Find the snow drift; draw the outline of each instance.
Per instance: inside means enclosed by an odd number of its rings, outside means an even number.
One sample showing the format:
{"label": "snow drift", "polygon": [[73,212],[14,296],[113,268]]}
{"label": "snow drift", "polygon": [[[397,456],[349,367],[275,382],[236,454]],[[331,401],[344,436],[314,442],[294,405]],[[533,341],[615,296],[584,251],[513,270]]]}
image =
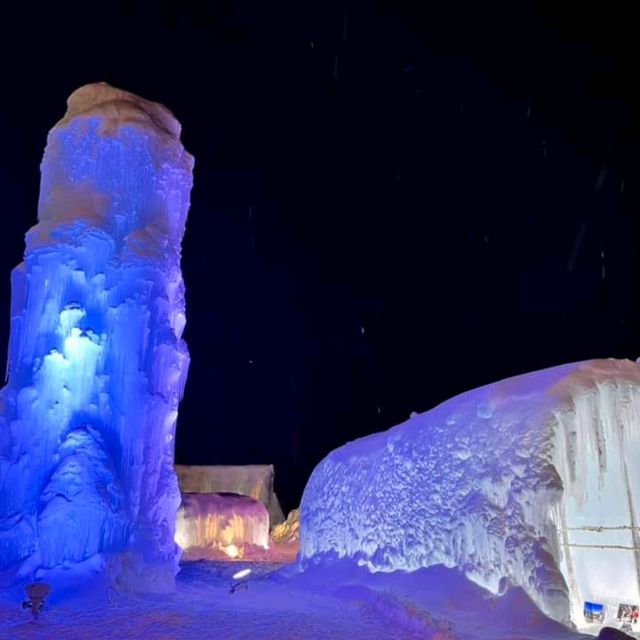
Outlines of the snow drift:
{"label": "snow drift", "polygon": [[356,440],[332,452],[314,471],[305,490],[301,507],[301,559],[306,566],[331,556],[350,557],[374,571],[413,570],[438,564],[460,568],[474,581],[498,594],[510,584],[522,587],[544,612],[557,620],[587,627],[583,614],[584,601],[602,602],[613,612],[619,603],[640,604],[640,545],[637,519],[640,505],[640,364],[610,359],[571,364],[512,378],[460,395],[387,431]]}
{"label": "snow drift", "polygon": [[27,232],[25,258],[12,272],[11,331],[8,360],[8,383],[0,395],[0,568],[20,565],[19,575],[32,576],[53,568],[107,560],[125,585],[157,589],[173,585],[179,551],[173,540],[180,495],[173,465],[175,425],[190,358],[181,336],[185,325],[184,288],[179,261],[192,181],[193,160],[180,143],[180,125],[166,108],[100,82],[82,87],[70,96],[66,116],[50,131],[43,161],[37,225]]}

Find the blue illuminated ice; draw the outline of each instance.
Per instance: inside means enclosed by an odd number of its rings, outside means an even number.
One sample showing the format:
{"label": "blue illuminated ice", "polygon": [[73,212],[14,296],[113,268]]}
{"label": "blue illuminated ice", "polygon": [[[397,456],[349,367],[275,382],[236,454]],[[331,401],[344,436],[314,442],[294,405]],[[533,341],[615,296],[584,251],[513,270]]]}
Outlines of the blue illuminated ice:
{"label": "blue illuminated ice", "polygon": [[584,601],[604,604],[608,620],[616,617],[619,603],[640,605],[640,364],[610,359],[571,364],[520,376],[462,394],[383,433],[356,440],[332,452],[314,469],[301,503],[301,557],[304,565],[327,562],[334,556],[350,558],[374,571],[414,570],[438,564],[459,568],[470,578],[497,594],[510,585],[521,586],[541,609],[555,619],[584,628],[590,625],[583,615]]}
{"label": "blue illuminated ice", "polygon": [[173,537],[180,496],[173,466],[174,438],[179,404],[187,376],[189,356],[182,334],[185,324],[184,288],[180,265],[181,243],[189,205],[193,160],[180,143],[180,125],[166,108],[100,82],[82,87],[70,96],[66,116],[50,131],[43,161],[37,224],[26,235],[25,259],[12,272],[11,332],[6,385],[0,397],[0,568],[16,567],[18,575],[33,576],[55,567],[72,567],[86,561],[109,569],[122,586],[161,589],[172,586],[179,556]]}

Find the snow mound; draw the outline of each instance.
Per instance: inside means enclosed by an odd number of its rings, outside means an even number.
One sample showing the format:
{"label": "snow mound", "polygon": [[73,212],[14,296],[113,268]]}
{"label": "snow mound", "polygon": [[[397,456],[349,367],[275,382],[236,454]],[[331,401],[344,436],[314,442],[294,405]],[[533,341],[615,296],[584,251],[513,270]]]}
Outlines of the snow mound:
{"label": "snow mound", "polygon": [[627,361],[609,359],[570,364],[520,376],[464,393],[390,430],[359,439],[332,452],[315,469],[304,492],[301,508],[301,560],[305,567],[332,556],[351,558],[373,571],[415,570],[438,564],[461,568],[468,577],[497,594],[511,585],[520,586],[543,611],[558,621],[588,627],[583,614],[584,601],[603,602],[612,613],[619,602],[640,603],[637,517],[640,507],[640,382],[640,365]]}

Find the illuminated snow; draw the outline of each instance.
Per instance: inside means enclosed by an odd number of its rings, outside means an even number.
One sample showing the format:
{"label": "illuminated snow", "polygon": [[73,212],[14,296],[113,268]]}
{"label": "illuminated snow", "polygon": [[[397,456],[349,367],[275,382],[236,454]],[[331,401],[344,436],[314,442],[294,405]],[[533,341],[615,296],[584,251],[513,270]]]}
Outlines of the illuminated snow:
{"label": "illuminated snow", "polygon": [[628,361],[599,360],[562,366],[506,380],[461,395],[386,432],[363,438],[337,449],[317,466],[305,490],[301,507],[301,555],[305,566],[335,555],[352,558],[374,571],[413,570],[438,564],[460,568],[473,580],[498,594],[509,584],[520,585],[545,612],[558,620],[584,627],[583,601],[604,602],[611,618],[619,603],[640,604],[638,520],[640,506],[640,365]]}
{"label": "illuminated snow", "polygon": [[179,554],[173,539],[175,519],[180,499],[173,463],[174,436],[178,405],[186,379],[189,359],[182,333],[185,324],[184,289],[180,267],[180,248],[189,202],[193,161],[180,144],[180,125],[164,107],[101,83],[83,87],[69,97],[67,115],[50,131],[43,161],[37,225],[27,233],[25,259],[12,273],[11,332],[8,361],[8,381],[0,400],[0,568],[20,564],[20,574],[34,575],[51,568],[102,557],[115,572],[121,583],[144,588],[153,580],[155,589],[172,585]]}

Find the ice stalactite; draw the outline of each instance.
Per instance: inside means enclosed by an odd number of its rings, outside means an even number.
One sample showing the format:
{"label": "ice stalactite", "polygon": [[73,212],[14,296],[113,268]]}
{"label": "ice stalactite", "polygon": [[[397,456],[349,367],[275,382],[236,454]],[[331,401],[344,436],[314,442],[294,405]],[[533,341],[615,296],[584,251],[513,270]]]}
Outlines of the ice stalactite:
{"label": "ice stalactite", "polygon": [[27,234],[24,260],[12,273],[11,329],[6,386],[0,395],[0,567],[18,566],[19,575],[37,575],[49,569],[97,559],[112,570],[122,584],[142,589],[171,587],[180,553],[174,542],[175,517],[181,500],[173,464],[175,423],[190,361],[182,335],[185,324],[184,286],[180,266],[181,244],[189,205],[193,160],[180,143],[180,125],[165,107],[102,83],[83,86],[69,97],[67,115],[50,130],[43,161],[37,224]]}

